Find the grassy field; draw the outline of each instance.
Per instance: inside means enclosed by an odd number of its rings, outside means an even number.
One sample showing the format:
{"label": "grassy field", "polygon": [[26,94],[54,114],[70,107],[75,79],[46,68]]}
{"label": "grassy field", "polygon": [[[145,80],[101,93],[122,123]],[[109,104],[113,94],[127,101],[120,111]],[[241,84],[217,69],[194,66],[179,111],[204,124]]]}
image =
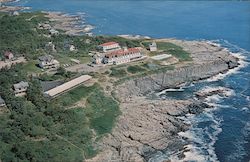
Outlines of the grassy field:
{"label": "grassy field", "polygon": [[[193,59],[190,57],[190,53],[186,52],[183,48],[175,44],[168,42],[157,42],[157,46],[159,51],[162,51],[160,52],[152,52],[151,51],[150,56],[154,56],[159,54],[164,53],[170,54],[174,56],[180,60],[181,61],[190,61]],[[149,42],[143,42],[143,44],[146,48],[151,43]]]}
{"label": "grassy field", "polygon": [[146,69],[139,65],[135,65],[133,66],[129,66],[127,67],[127,71],[132,74],[134,74],[144,72],[146,71]]}
{"label": "grassy field", "polygon": [[111,70],[111,73],[108,75],[111,77],[121,78],[128,75],[125,69],[123,68],[115,67],[113,67],[109,70]]}
{"label": "grassy field", "polygon": [[98,88],[99,88],[99,85],[95,84],[95,85],[88,87],[87,87],[83,85],[76,88],[62,95],[55,99],[56,102],[60,102],[63,106],[68,107],[66,106],[70,106],[75,103],[79,101],[84,98],[85,98],[93,91]]}
{"label": "grassy field", "polygon": [[40,68],[37,66],[38,62],[34,60],[30,61],[29,61],[23,65],[22,70],[26,71],[28,73],[41,73],[42,72],[41,68]]}

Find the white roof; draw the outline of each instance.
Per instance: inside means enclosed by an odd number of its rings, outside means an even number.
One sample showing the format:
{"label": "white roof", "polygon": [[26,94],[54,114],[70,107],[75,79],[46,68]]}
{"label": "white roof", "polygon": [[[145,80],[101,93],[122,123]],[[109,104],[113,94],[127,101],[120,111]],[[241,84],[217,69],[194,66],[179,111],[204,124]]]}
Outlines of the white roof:
{"label": "white roof", "polygon": [[74,87],[81,84],[86,81],[92,78],[91,76],[87,75],[83,75],[79,77],[63,84],[52,89],[48,91],[44,92],[46,94],[50,96],[51,97],[53,97],[57,95]]}
{"label": "white roof", "polygon": [[152,59],[157,60],[161,60],[172,57],[172,55],[168,54],[161,54],[159,55],[158,55],[151,57]]}

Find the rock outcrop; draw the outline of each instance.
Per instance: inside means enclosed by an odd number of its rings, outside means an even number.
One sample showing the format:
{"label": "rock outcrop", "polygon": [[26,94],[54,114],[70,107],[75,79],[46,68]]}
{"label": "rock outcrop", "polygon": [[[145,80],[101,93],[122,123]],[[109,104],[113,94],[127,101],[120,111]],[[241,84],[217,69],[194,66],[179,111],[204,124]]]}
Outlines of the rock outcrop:
{"label": "rock outcrop", "polygon": [[191,99],[187,100],[155,100],[144,97],[147,94],[167,88],[173,88],[183,83],[196,81],[210,77],[219,73],[224,73],[229,69],[238,66],[238,60],[229,54],[230,53],[224,49],[204,42],[171,40],[165,40],[178,44],[191,53],[193,60],[192,62],[176,68],[175,70],[150,75],[127,81],[116,88],[115,92],[116,96],[120,102],[120,106],[122,114],[117,120],[116,125],[111,134],[107,135],[99,146],[103,151],[90,161],[134,161],[138,162],[147,160],[149,155],[155,151],[168,149],[177,150],[182,148],[183,144],[181,137],[178,136],[178,132],[187,130],[189,125],[179,118],[184,116],[189,113],[194,114],[201,113],[203,109],[212,107],[203,102]]}

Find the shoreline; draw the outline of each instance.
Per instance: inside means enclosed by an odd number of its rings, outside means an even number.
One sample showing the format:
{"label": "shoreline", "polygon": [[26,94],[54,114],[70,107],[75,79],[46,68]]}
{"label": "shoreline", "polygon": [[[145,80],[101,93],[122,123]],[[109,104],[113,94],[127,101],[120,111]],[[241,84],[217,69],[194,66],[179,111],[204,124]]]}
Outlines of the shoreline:
{"label": "shoreline", "polygon": [[[188,114],[198,114],[204,112],[205,109],[210,109],[214,107],[213,105],[209,105],[203,100],[194,100],[194,98],[190,98],[187,100],[165,99],[167,100],[151,99],[145,96],[145,92],[148,93],[148,91],[144,91],[145,87],[152,86],[155,90],[162,86],[151,85],[154,84],[153,80],[159,80],[156,82],[165,82],[162,80],[172,73],[167,73],[164,77],[159,74],[154,74],[150,77],[151,81],[148,83],[144,82],[149,77],[144,77],[137,79],[137,84],[130,84],[134,81],[128,81],[117,87],[115,92],[116,96],[120,102],[120,107],[122,114],[119,118],[111,134],[107,135],[102,141],[100,145],[102,152],[92,159],[88,160],[104,161],[110,156],[117,160],[133,161],[140,161],[149,160],[149,158],[159,151],[167,151],[173,152],[181,159],[185,158],[185,151],[184,147],[186,144],[178,133],[188,131],[191,126],[179,118],[184,117]],[[222,48],[209,45],[209,47],[218,49],[213,53],[211,54],[225,56],[225,60],[220,60],[219,57],[215,57],[214,61],[218,63],[215,64],[211,63],[207,64],[208,68],[207,74],[203,73],[205,77],[198,79],[193,78],[191,83],[200,82],[219,75],[230,75],[230,70],[238,69],[241,65],[241,59],[233,56],[228,51],[218,50]],[[192,68],[186,68],[186,73],[190,73],[189,70],[193,70],[196,72],[203,72],[200,68],[204,66],[206,60],[205,58],[201,66],[191,66]],[[166,88],[173,88],[188,82],[182,82],[169,87],[165,85]],[[170,39],[173,41],[188,42],[192,42],[192,41],[178,40]],[[221,66],[220,68],[213,70],[213,66]],[[205,44],[194,40],[192,45],[198,43]],[[233,60],[238,62],[233,64],[228,63]],[[177,72],[179,76],[184,74]],[[157,79],[157,75],[162,77]]]}
{"label": "shoreline", "polygon": [[[94,34],[92,32],[92,30],[96,28],[94,26],[90,24],[86,24],[85,18],[86,17],[82,15],[82,12],[81,15],[75,14],[77,15],[70,15],[66,13],[61,12],[47,11],[40,11],[45,14],[45,17],[49,18],[50,22],[53,22],[53,28],[57,30],[61,30],[65,32],[65,34],[70,35],[83,35],[85,34],[90,35]],[[17,11],[29,10],[32,8],[30,7],[14,6],[6,5],[2,5],[4,6],[0,6],[0,12],[4,12],[11,13]],[[3,0],[3,4],[13,2],[15,2],[15,0]]]}
{"label": "shoreline", "polygon": [[[165,104],[169,104],[171,103],[173,107],[177,108],[181,107],[182,110],[181,110],[175,114],[170,114],[173,112],[165,112],[167,111],[161,109],[161,113],[163,114],[160,115],[158,114],[162,121],[168,122],[163,119],[164,115],[168,115],[169,117],[168,119],[173,126],[171,127],[178,127],[176,128],[171,128],[173,129],[171,133],[175,133],[176,129],[182,130],[188,129],[187,127],[188,125],[183,124],[182,122],[174,118],[179,116],[183,116],[183,113],[191,111],[193,111],[192,107],[189,107],[190,105],[194,107],[198,106],[203,103],[197,103],[197,105],[194,103],[196,102],[191,99],[187,101],[168,100],[167,102],[156,103],[158,102],[158,100],[154,101],[150,100],[149,102],[147,98],[145,98],[144,94],[139,94],[139,96],[129,96],[129,98],[128,103],[123,103],[128,101],[126,99],[122,104],[123,108],[124,109],[128,112],[128,115],[132,115],[130,113],[136,113],[138,112],[134,111],[129,112],[127,109],[129,109],[130,105],[133,109],[133,106],[138,106],[141,110],[145,106],[149,105],[152,107],[148,107],[148,111],[151,111],[150,108],[156,109],[160,109],[160,107],[165,106]],[[191,82],[193,83],[203,81],[208,81],[208,82],[217,80],[217,78],[222,79],[226,76],[230,75],[241,68],[241,62],[243,59],[238,58],[237,62],[239,63],[238,66],[222,71],[221,71],[216,74],[212,76],[208,76],[207,78],[198,79]],[[133,158],[137,160],[137,159],[140,160],[140,158],[147,158],[147,154],[154,149],[157,151],[159,143],[159,141],[155,146],[151,147],[138,146],[138,149],[133,149],[135,148],[129,149],[125,149],[125,155],[122,157],[125,158],[129,155],[131,150],[136,153],[142,151],[142,152],[146,152],[146,154],[139,154],[140,156],[135,155]],[[128,135],[126,135],[122,134],[123,135],[130,140],[134,141],[133,144],[135,143],[136,147],[137,147],[138,143],[141,143],[140,134],[136,134],[132,137],[129,132]],[[112,148],[120,154],[119,150],[121,150],[125,148],[119,146],[108,143],[107,145]],[[126,142],[120,145],[125,145],[125,147],[131,147],[129,143],[130,142],[124,141]],[[144,38],[147,39],[147,37],[145,36],[136,36],[135,40],[136,39]],[[149,146],[148,141],[143,141],[142,143],[147,146],[148,144]],[[150,118],[152,114],[154,118],[154,112],[150,112],[149,116]],[[175,141],[178,146],[179,139],[176,139],[178,141]],[[179,84],[181,85],[186,83],[188,82],[183,82]],[[176,40],[185,42],[187,40]],[[174,143],[170,144],[168,143],[170,146],[176,144]],[[165,137],[162,142],[166,142],[166,141]],[[140,101],[139,105],[138,105],[137,101]],[[144,115],[144,111],[140,112]],[[173,85],[177,87],[180,85],[178,85]],[[141,117],[139,116],[132,116],[135,117]],[[161,132],[158,128],[157,131]],[[152,39],[149,36],[148,39]],[[196,112],[200,114],[200,111]],[[116,136],[112,134],[111,134],[111,136]],[[163,146],[159,146],[160,148],[162,147],[163,149]],[[59,28],[61,27],[57,28],[55,29],[61,29]],[[203,111],[202,107],[200,109]],[[170,39],[165,39],[168,40],[172,40]],[[164,126],[163,124],[163,128],[165,129]],[[122,127],[121,125],[122,129],[125,129]],[[152,139],[148,139],[146,140],[150,140]],[[122,96],[125,98],[127,97]],[[118,135],[119,137],[121,134]],[[131,36],[130,39],[132,39]],[[156,83],[159,84],[159,82]],[[136,120],[133,121],[136,122]],[[174,40],[176,39],[171,39]],[[198,68],[200,67],[195,67]],[[215,80],[212,79],[214,78]],[[125,120],[127,119],[122,119]],[[152,123],[147,123],[150,124]],[[114,137],[109,137],[112,138]],[[152,137],[147,137],[150,138]]]}

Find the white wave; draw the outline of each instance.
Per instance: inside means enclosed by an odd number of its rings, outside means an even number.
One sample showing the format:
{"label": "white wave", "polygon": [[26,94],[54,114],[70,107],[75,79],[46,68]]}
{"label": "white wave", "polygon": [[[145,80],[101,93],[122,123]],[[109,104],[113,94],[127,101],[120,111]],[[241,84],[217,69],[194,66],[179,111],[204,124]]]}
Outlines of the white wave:
{"label": "white wave", "polygon": [[249,63],[243,60],[247,59],[246,58],[246,57],[238,53],[230,53],[239,59],[238,64],[239,62],[239,66],[235,68],[231,69],[230,69],[225,73],[220,73],[210,78],[209,78],[205,80],[209,82],[221,80],[230,75],[233,74],[239,73],[239,70],[247,66],[248,64],[249,66]]}
{"label": "white wave", "polygon": [[[217,140],[217,138],[218,134],[223,130],[220,128],[221,122],[223,120],[217,119],[216,119],[212,113],[206,113],[208,112],[205,113],[206,117],[207,118],[201,117],[201,119],[197,119],[197,117],[193,117],[192,121],[198,123],[202,120],[208,120],[213,123],[208,127],[202,128],[197,128],[193,127],[189,130],[185,132],[180,132],[178,135],[187,139],[189,139],[188,140],[190,144],[186,145],[184,148],[184,156],[186,156],[182,159],[178,159],[175,155],[170,157],[171,161],[181,161],[179,162],[192,161],[201,162],[208,161],[217,162],[218,160],[217,155],[216,157],[214,145]],[[190,120],[189,118],[186,120]],[[192,124],[195,125],[195,123]]]}
{"label": "white wave", "polygon": [[160,92],[156,93],[157,96],[159,96],[166,93],[167,92],[182,92],[185,90],[182,88],[169,88],[171,89],[166,89]]}
{"label": "white wave", "polygon": [[[230,69],[225,73],[223,74],[221,73],[212,77],[207,79],[206,81],[210,82],[212,81],[216,81],[224,79],[226,76],[240,72],[238,71],[250,64],[245,60],[247,60],[247,56],[249,56],[250,52],[247,51],[225,40],[213,40],[211,41],[205,41],[208,43],[218,47],[222,47],[223,45],[224,49],[223,50],[230,52],[230,54],[239,59],[238,64],[239,62],[239,66],[235,68],[231,69]],[[239,51],[237,52],[232,52],[232,49]]]}

